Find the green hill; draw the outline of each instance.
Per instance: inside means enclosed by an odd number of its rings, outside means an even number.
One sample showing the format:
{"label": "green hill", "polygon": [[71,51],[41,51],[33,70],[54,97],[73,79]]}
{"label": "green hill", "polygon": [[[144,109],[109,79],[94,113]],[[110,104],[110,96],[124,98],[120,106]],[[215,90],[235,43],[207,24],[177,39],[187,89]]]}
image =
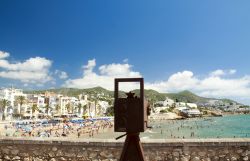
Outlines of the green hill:
{"label": "green hill", "polygon": [[[145,88],[144,93],[145,97],[151,101],[164,101],[166,98],[165,94],[157,92],[157,91],[151,89],[147,90]],[[134,92],[138,97],[140,92],[139,89],[134,90],[131,92]]]}
{"label": "green hill", "polygon": [[[212,99],[210,98],[201,97],[187,90],[176,93],[160,93],[154,90],[150,90],[152,89],[148,90],[144,90],[144,94],[147,99],[154,101],[164,101],[166,98],[167,97],[174,100],[179,102],[196,103],[205,103]],[[139,90],[133,90],[133,92],[137,95],[139,95]],[[221,101],[227,100],[227,102],[231,102],[232,101],[228,99],[224,99]]]}
{"label": "green hill", "polygon": [[[181,92],[175,93],[160,93],[154,90],[150,89],[148,90],[144,90],[144,94],[146,98],[150,101],[156,102],[159,101],[164,101],[167,97],[176,101],[182,102],[195,103],[206,103],[210,101],[211,100],[219,100],[225,103],[230,103],[235,101],[228,99],[218,99],[201,97],[187,90]],[[55,89],[41,90],[29,91],[25,91],[25,93],[34,94],[39,94],[43,93],[47,91],[52,92],[59,94],[70,96],[78,97],[79,94],[86,94],[91,96],[96,97],[100,95],[104,97],[112,99],[114,96],[114,92],[101,87],[95,87],[93,88],[82,89],[70,88],[63,88]],[[119,95],[120,96],[125,96],[125,92],[120,90]],[[137,95],[139,95],[139,91],[138,89],[131,91],[133,92]]]}
{"label": "green hill", "polygon": [[78,97],[78,95],[82,94],[95,95],[103,93],[104,95],[108,96],[113,97],[113,91],[110,91],[101,87],[96,87],[92,88],[83,89],[71,88],[63,88],[55,89],[39,90],[29,91],[25,91],[25,93],[34,94],[41,94],[46,92],[46,91],[50,92],[54,92],[55,93],[69,96]]}
{"label": "green hill", "polygon": [[168,97],[176,101],[181,102],[198,103],[196,102],[202,103],[206,102],[211,98],[206,98],[198,96],[195,94],[189,91],[186,90],[178,93],[170,93],[164,94]]}

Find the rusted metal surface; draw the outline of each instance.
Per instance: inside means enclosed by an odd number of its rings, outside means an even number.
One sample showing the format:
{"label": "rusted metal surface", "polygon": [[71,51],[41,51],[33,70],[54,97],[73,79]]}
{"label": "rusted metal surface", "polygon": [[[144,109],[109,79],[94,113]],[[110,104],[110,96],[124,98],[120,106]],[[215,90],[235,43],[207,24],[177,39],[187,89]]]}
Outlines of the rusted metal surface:
{"label": "rusted metal surface", "polygon": [[[115,120],[114,124],[115,128],[115,132],[127,132],[132,133],[143,132],[146,130],[147,112],[148,103],[147,102],[144,98],[144,82],[143,78],[118,78],[120,79],[115,79],[115,97],[114,106]],[[119,98],[119,82],[139,82],[140,84],[140,96],[135,96],[135,94],[131,92],[127,93],[127,98]]]}
{"label": "rusted metal surface", "polygon": [[[115,132],[126,132],[126,135],[123,135],[117,138],[118,139],[124,136],[126,136],[125,142],[121,156],[120,161],[143,161],[145,160],[142,146],[140,140],[139,136],[140,132],[144,132],[147,127],[148,116],[150,113],[149,103],[147,101],[144,97],[144,78],[120,78],[115,80],[115,89],[114,98],[115,96],[114,105],[114,111],[115,115],[114,120],[114,128]],[[119,82],[140,82],[140,93],[139,97],[134,94],[136,93],[130,92],[126,93],[127,97],[125,98],[119,98]]]}
{"label": "rusted metal surface", "polygon": [[139,134],[140,133],[137,133],[133,134],[127,134],[125,142],[121,156],[120,161],[145,161],[143,149],[140,141]]}

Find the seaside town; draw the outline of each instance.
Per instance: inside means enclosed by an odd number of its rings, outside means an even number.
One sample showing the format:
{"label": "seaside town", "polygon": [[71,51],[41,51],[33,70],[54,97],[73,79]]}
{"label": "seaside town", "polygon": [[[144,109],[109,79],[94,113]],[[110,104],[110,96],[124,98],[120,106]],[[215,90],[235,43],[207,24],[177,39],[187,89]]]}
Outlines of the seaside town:
{"label": "seaside town", "polygon": [[[110,105],[107,101],[96,100],[90,98],[86,95],[80,94],[78,98],[74,97],[64,96],[63,95],[50,92],[46,92],[42,94],[25,94],[22,89],[17,89],[13,88],[2,88],[0,91],[1,112],[0,116],[4,126],[2,127],[1,131],[6,133],[0,135],[10,136],[37,136],[39,137],[44,136],[48,137],[52,136],[56,137],[63,136],[70,136],[74,134],[79,137],[85,134],[90,136],[94,136],[94,132],[98,133],[102,127],[103,132],[105,128],[111,128],[113,124],[110,117],[105,117],[107,109]],[[6,122],[11,123],[6,125]]]}
{"label": "seaside town", "polygon": [[41,1],[27,0],[0,0],[0,161],[250,161],[250,72],[249,68],[250,52],[250,1],[220,0],[171,0],[137,1],[97,0],[45,0]]}
{"label": "seaside town", "polygon": [[[78,98],[74,97],[65,96],[51,92],[46,92],[42,94],[25,94],[22,89],[8,88],[4,88],[0,90],[1,107],[2,111],[1,120],[16,120],[25,119],[40,118],[44,118],[59,117],[59,115],[71,115],[88,118],[90,117],[92,118],[98,116],[105,116],[107,108],[110,106],[108,102],[95,99],[95,100],[91,99],[88,95],[80,94]],[[99,99],[102,94],[98,95]]]}
{"label": "seaside town", "polygon": [[[44,93],[36,94],[25,93],[22,89],[17,89],[12,87],[10,88],[2,88],[0,91],[0,117],[2,121],[1,128],[1,136],[8,136],[51,137],[64,137],[68,136],[73,137],[92,137],[96,134],[114,130],[113,129],[113,114],[112,110],[113,102],[113,98],[109,95],[102,93],[89,94],[85,93],[79,94],[78,97],[73,97],[46,91]],[[172,120],[199,117],[197,118],[208,116],[223,116],[223,114],[244,113],[249,112],[248,108],[243,108],[242,104],[232,103],[224,103],[218,100],[211,100],[205,104],[201,104],[182,102],[165,97],[167,98],[163,101],[159,101],[151,102],[151,114],[149,117],[150,120]]]}

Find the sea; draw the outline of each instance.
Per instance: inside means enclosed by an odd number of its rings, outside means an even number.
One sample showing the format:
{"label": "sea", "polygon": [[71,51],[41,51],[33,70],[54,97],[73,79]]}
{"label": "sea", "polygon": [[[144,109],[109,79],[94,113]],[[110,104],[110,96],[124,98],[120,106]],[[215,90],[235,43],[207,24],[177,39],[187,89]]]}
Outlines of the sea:
{"label": "sea", "polygon": [[[175,139],[181,138],[179,139],[186,138],[250,138],[250,115],[242,115],[228,115],[221,117],[211,117],[195,118],[191,118],[183,120],[165,120],[149,121],[149,125],[153,127],[148,129],[139,135],[143,139]],[[113,139],[125,133],[116,133],[111,130],[111,131],[99,134],[94,136],[95,138],[104,139]]]}

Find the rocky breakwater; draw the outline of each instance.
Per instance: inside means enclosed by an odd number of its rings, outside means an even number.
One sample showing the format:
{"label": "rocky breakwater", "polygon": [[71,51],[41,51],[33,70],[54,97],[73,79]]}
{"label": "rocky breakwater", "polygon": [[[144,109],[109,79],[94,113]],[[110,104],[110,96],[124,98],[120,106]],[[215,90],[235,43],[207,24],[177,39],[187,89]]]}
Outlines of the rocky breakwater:
{"label": "rocky breakwater", "polygon": [[[14,160],[17,161],[65,161],[69,160],[80,161],[114,161],[119,160],[123,143],[112,140],[88,140],[84,139],[70,140],[61,139],[47,140],[37,139],[5,138],[0,140],[0,161]],[[143,141],[143,144],[146,160],[155,161],[206,161],[245,161],[250,160],[250,139],[180,139],[178,140],[147,140]]]}

